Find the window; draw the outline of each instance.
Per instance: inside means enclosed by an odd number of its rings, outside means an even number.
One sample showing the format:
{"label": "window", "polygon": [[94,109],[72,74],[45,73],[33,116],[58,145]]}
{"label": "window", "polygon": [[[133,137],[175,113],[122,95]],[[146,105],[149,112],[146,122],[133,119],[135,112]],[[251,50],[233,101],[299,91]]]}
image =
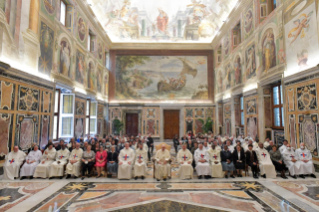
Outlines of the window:
{"label": "window", "polygon": [[61,122],[60,129],[60,137],[71,137],[73,136],[74,126],[73,119],[74,121],[74,94],[61,94],[61,108],[62,110],[60,112],[60,124]]}
{"label": "window", "polygon": [[85,133],[86,135],[89,134],[90,124],[90,101],[89,98],[86,102],[86,114],[85,112],[86,118],[86,126]]}
{"label": "window", "polygon": [[65,27],[66,25],[66,19],[67,9],[67,5],[64,0],[61,0],[60,7],[60,21]]}
{"label": "window", "polygon": [[54,111],[53,128],[53,140],[56,141],[58,140],[59,130],[58,131],[59,127],[59,119],[60,103],[60,90],[58,89],[56,89],[55,94],[55,100]]}
{"label": "window", "polygon": [[240,126],[244,126],[245,125],[244,112],[244,98],[242,97],[240,97],[240,115],[241,113],[240,118]]}
{"label": "window", "polygon": [[283,128],[284,126],[284,116],[283,101],[282,90],[282,86],[277,84],[272,87],[272,98],[273,116],[273,127],[276,128]]}
{"label": "window", "polygon": [[236,48],[241,42],[241,27],[240,22],[233,28],[232,32],[233,40],[233,48]]}
{"label": "window", "polygon": [[90,109],[90,134],[96,134],[97,132],[97,102],[91,102]]}
{"label": "window", "polygon": [[87,43],[88,51],[89,51],[93,52],[94,50],[94,37],[95,37],[93,33],[92,34],[91,30],[89,30],[88,38],[87,42],[89,43]]}

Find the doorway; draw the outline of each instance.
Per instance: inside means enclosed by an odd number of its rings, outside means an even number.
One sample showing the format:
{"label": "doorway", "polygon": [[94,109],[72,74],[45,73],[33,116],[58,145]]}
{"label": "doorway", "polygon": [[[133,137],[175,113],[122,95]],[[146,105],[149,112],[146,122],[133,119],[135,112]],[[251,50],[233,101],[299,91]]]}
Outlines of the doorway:
{"label": "doorway", "polygon": [[134,136],[134,137],[138,135],[138,114],[136,113],[127,113],[126,116],[126,133],[130,138],[130,136]]}
{"label": "doorway", "polygon": [[179,110],[164,110],[164,139],[173,139],[176,134],[177,134],[179,138],[179,128],[180,124],[179,120],[180,112]]}

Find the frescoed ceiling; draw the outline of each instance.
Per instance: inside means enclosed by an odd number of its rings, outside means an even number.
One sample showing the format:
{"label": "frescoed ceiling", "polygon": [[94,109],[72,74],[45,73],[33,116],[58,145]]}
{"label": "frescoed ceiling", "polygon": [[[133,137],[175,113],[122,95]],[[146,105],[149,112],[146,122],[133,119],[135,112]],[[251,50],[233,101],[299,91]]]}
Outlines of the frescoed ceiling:
{"label": "frescoed ceiling", "polygon": [[225,21],[236,4],[238,0],[87,0],[97,17],[99,21],[112,41],[113,42],[135,42],[139,43],[150,42],[167,42],[190,43],[210,43],[222,25]]}

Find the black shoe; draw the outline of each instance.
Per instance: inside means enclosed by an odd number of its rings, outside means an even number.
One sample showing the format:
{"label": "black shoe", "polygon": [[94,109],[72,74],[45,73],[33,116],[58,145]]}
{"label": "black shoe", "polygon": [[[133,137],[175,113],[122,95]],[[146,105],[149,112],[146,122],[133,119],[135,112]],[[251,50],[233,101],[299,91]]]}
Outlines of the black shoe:
{"label": "black shoe", "polygon": [[166,181],[166,178],[163,178],[164,181]]}
{"label": "black shoe", "polygon": [[79,177],[74,176],[74,179],[77,179]]}
{"label": "black shoe", "polygon": [[284,179],[289,179],[287,177],[282,175],[281,177]]}
{"label": "black shoe", "polygon": [[24,176],[19,179],[22,180],[26,178],[25,176]]}
{"label": "black shoe", "polygon": [[315,178],[317,177],[313,174],[311,174],[310,177]]}
{"label": "black shoe", "polygon": [[297,179],[296,175],[294,175],[290,177],[293,177],[291,178]]}
{"label": "black shoe", "polygon": [[84,180],[85,177],[82,177],[81,180]]}
{"label": "black shoe", "polygon": [[69,173],[66,178],[67,179],[69,179],[71,176]]}
{"label": "black shoe", "polygon": [[266,178],[266,174],[265,174],[261,176],[264,178]]}
{"label": "black shoe", "polygon": [[228,178],[228,175],[225,175],[225,178]]}
{"label": "black shoe", "polygon": [[143,181],[145,177],[143,176],[141,178]]}
{"label": "black shoe", "polygon": [[203,176],[206,178],[204,179],[209,179],[207,175]]}
{"label": "black shoe", "polygon": [[239,173],[238,177],[242,177],[241,173],[240,175]]}
{"label": "black shoe", "polygon": [[100,178],[102,176],[100,175],[95,178]]}
{"label": "black shoe", "polygon": [[233,175],[229,176],[232,178],[235,178],[235,176]]}
{"label": "black shoe", "polygon": [[60,179],[63,179],[63,176],[61,176]]}
{"label": "black shoe", "polygon": [[137,177],[133,178],[136,180],[139,178]]}
{"label": "black shoe", "polygon": [[158,178],[157,181],[160,181]]}
{"label": "black shoe", "polygon": [[33,176],[30,176],[30,179],[33,179]]}
{"label": "black shoe", "polygon": [[305,179],[304,175],[299,175],[299,177]]}
{"label": "black shoe", "polygon": [[258,179],[258,176],[257,175],[253,175],[253,178]]}
{"label": "black shoe", "polygon": [[89,178],[92,176],[90,175],[86,176]]}
{"label": "black shoe", "polygon": [[198,175],[198,179],[201,179],[202,178],[201,174],[199,177]]}

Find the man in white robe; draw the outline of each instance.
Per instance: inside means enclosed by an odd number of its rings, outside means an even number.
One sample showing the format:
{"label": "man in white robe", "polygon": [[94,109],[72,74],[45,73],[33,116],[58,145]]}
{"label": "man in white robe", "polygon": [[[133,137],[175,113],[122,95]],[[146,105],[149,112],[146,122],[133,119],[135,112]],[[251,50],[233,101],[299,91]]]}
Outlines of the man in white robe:
{"label": "man in white robe", "polygon": [[60,177],[60,179],[62,179],[64,175],[64,165],[67,164],[70,154],[69,150],[66,147],[64,143],[62,145],[61,143],[61,148],[58,152],[57,150],[56,158],[56,161],[55,161],[51,164],[49,176],[50,178],[55,177]]}
{"label": "man in white robe", "polygon": [[14,151],[11,152],[6,155],[5,162],[3,168],[4,171],[3,180],[14,180],[14,178],[18,178],[19,176],[19,172],[21,164],[22,164],[26,157],[26,155],[23,151],[19,150],[18,146],[14,146]]}
{"label": "man in white robe", "polygon": [[296,154],[291,147],[290,144],[287,144],[286,150],[284,150],[282,154],[284,161],[285,164],[289,170],[291,177],[295,178],[296,180],[296,173],[297,175],[301,174],[300,169],[300,160],[299,162]]}
{"label": "man in white robe", "polygon": [[35,145],[34,148],[34,150],[30,151],[27,157],[26,158],[26,162],[22,167],[20,171],[20,174],[21,180],[25,178],[26,176],[30,176],[31,180],[32,179],[37,165],[38,165],[41,159],[42,155],[41,151],[39,150],[37,145]]}
{"label": "man in white robe", "polygon": [[203,145],[203,149],[207,151],[212,148],[211,147],[211,145],[210,147],[206,141],[204,141]]}
{"label": "man in white robe", "polygon": [[296,154],[299,162],[301,163],[300,170],[302,174],[298,176],[301,176],[299,177],[304,178],[303,174],[310,174],[311,177],[316,178],[315,174],[314,176],[315,171],[314,166],[312,161],[312,157],[311,152],[307,149],[306,148],[304,143],[301,143],[300,146],[300,148],[296,150]]}
{"label": "man in white robe", "polygon": [[285,140],[284,139],[283,144],[279,149],[281,154],[282,154],[284,150],[286,150],[288,142],[289,141]]}
{"label": "man in white robe", "polygon": [[33,177],[37,177],[46,178],[49,176],[50,167],[51,165],[54,161],[56,154],[56,149],[54,148],[52,143],[48,145],[48,147],[44,152],[42,156],[41,162],[37,166],[34,174]]}
{"label": "man in white robe", "polygon": [[215,144],[215,149],[219,151],[221,151],[221,147],[218,145],[217,140],[214,140],[213,143],[214,146]]}
{"label": "man in white robe", "polygon": [[66,172],[67,176],[66,179],[70,178],[73,173],[74,177],[75,179],[81,175],[81,167],[82,161],[81,161],[83,153],[83,151],[80,147],[80,143],[76,143],[76,149],[73,149],[69,157],[69,162],[66,167]]}
{"label": "man in white robe", "polygon": [[177,156],[177,160],[180,165],[179,170],[179,175],[180,179],[192,179],[193,177],[193,166],[192,168],[193,157],[191,153],[187,148],[187,147],[186,143],[183,143],[182,148],[178,153]]}
{"label": "man in white robe", "polygon": [[120,151],[119,158],[118,175],[118,179],[131,179],[132,177],[132,170],[135,157],[134,150],[129,147],[129,143],[126,142],[124,145],[125,147]]}
{"label": "man in white robe", "polygon": [[207,180],[211,174],[211,170],[209,162],[209,156],[206,150],[203,149],[203,144],[201,143],[200,142],[199,147],[195,152],[194,154],[196,165],[196,172],[199,180],[200,179],[201,179],[203,175],[204,175]]}
{"label": "man in white robe", "polygon": [[161,149],[156,152],[155,159],[156,160],[155,165],[156,166],[155,177],[157,180],[158,181],[162,179],[163,179],[165,182],[167,178],[171,176],[171,168],[169,162],[171,155],[170,157],[170,152],[167,150],[165,145],[162,145]]}
{"label": "man in white robe", "polygon": [[135,159],[134,168],[134,172],[135,180],[137,180],[140,176],[143,180],[147,174],[147,166],[148,152],[142,147],[144,147],[143,143],[140,143],[138,148],[135,152],[136,156]]}
{"label": "man in white robe", "polygon": [[224,174],[221,163],[220,150],[213,144],[211,149],[208,151],[211,167],[211,177],[216,178],[223,178],[224,176]]}
{"label": "man in white robe", "polygon": [[274,166],[271,160],[269,152],[265,149],[263,147],[263,143],[259,143],[259,146],[258,150],[256,150],[260,171],[262,177],[266,178],[266,176],[269,178],[276,178],[276,171]]}

